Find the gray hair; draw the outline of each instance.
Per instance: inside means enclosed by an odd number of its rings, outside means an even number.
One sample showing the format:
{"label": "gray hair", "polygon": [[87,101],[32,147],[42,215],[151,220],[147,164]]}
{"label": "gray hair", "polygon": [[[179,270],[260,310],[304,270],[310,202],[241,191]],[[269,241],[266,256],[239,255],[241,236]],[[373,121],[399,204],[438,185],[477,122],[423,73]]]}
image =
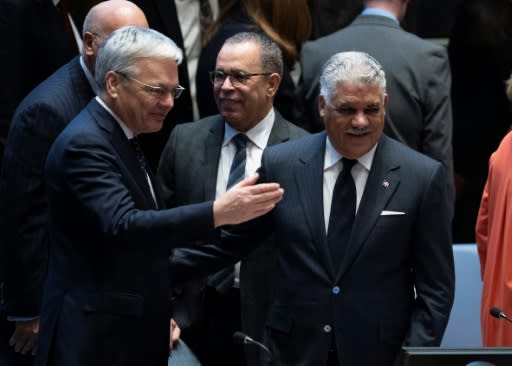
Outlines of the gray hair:
{"label": "gray hair", "polygon": [[320,79],[320,93],[326,101],[330,101],[335,92],[338,83],[353,83],[367,85],[377,85],[382,95],[386,92],[386,82],[384,70],[377,60],[368,54],[363,52],[349,51],[351,52],[342,52],[334,54],[326,63]]}
{"label": "gray hair", "polygon": [[105,77],[108,71],[113,70],[130,75],[138,70],[134,64],[139,58],[168,58],[173,60],[179,65],[182,61],[183,57],[183,53],[179,47],[169,38],[154,30],[133,26],[125,26],[114,31],[107,39],[99,50],[95,68],[95,78],[101,92],[105,91]]}
{"label": "gray hair", "polygon": [[224,45],[231,44],[236,44],[248,42],[255,43],[260,46],[260,61],[263,68],[263,72],[269,72],[283,74],[283,58],[281,50],[277,44],[270,38],[263,33],[249,32],[240,32],[228,38],[224,43]]}

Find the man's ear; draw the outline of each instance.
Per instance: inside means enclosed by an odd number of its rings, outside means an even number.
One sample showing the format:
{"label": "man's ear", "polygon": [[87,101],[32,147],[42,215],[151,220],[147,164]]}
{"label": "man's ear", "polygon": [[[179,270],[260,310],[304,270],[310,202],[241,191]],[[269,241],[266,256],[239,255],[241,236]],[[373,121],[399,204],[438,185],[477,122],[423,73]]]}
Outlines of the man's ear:
{"label": "man's ear", "polygon": [[88,32],[84,32],[83,39],[83,53],[88,56],[94,56],[95,54],[93,43],[94,43],[94,36],[92,33]]}
{"label": "man's ear", "polygon": [[318,97],[318,108],[320,116],[323,118],[325,113],[326,102],[324,96],[320,95]]}
{"label": "man's ear", "polygon": [[118,97],[118,90],[121,83],[120,76],[119,74],[112,70],[111,70],[106,73],[105,78],[105,86],[106,91],[111,98],[113,99],[117,99]]}
{"label": "man's ear", "polygon": [[278,89],[281,82],[281,75],[277,73],[272,73],[269,77],[267,93],[270,97],[274,97]]}

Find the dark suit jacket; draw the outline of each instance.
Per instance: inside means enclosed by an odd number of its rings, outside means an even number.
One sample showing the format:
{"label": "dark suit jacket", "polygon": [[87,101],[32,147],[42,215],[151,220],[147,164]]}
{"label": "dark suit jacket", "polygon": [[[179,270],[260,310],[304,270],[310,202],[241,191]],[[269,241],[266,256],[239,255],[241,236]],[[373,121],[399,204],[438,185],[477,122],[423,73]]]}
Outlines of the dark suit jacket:
{"label": "dark suit jacket", "polygon": [[44,173],[44,165],[49,149],[58,135],[64,128],[95,95],[79,63],[79,57],[75,57],[72,61],[62,67],[30,93],[18,107],[13,118],[3,161],[3,167],[0,177],[0,241],[2,248],[0,259],[1,278],[7,315],[28,317],[39,315],[43,284],[46,272],[48,245],[47,232],[48,212]]}
{"label": "dark suit jacket", "polygon": [[40,365],[167,365],[169,337],[169,295],[168,256],[172,245],[193,240],[215,240],[212,202],[161,211],[153,210],[154,204],[145,175],[140,167],[134,151],[121,128],[108,111],[94,99],[67,127],[57,139],[49,152],[46,168],[50,215],[50,259],[41,315],[41,328],[36,364]]}
{"label": "dark suit jacket", "polygon": [[[226,39],[240,32],[262,32],[247,14],[241,5],[239,9],[235,10],[231,16],[225,19],[211,39],[203,48],[199,59],[196,78],[197,96],[197,102],[201,118],[219,113],[213,94],[213,86],[209,77],[209,72],[215,69],[217,56]],[[274,107],[287,119],[292,121],[292,113],[295,89],[295,85],[291,77],[288,69],[284,66],[281,84],[276,94],[274,101]]]}
{"label": "dark suit jacket", "polygon": [[[225,121],[219,114],[195,122],[176,126],[163,153],[158,172],[159,180],[164,200],[169,207],[215,199],[218,166],[224,134]],[[241,314],[243,331],[257,339],[261,338],[266,311],[270,302],[272,289],[271,278],[275,268],[276,250],[272,241],[268,241],[249,256],[243,259],[240,272]],[[173,316],[183,330],[197,325],[198,321],[203,315],[202,295],[206,282],[206,278],[176,289]],[[287,121],[276,111],[274,125],[269,136],[268,145],[278,144],[307,134],[306,132]]]}
{"label": "dark suit jacket", "polygon": [[0,138],[6,137],[11,119],[17,106],[26,95],[41,82],[78,53],[76,45],[65,30],[57,9],[50,0],[1,0],[0,5],[0,63],[0,68],[4,70],[0,92]]}
{"label": "dark suit jacket", "polygon": [[[266,216],[245,226],[253,226],[246,239],[272,231],[279,246],[278,271],[274,279],[275,294],[266,323],[265,342],[278,360],[277,365],[312,366],[325,364],[333,336],[341,364],[348,366],[371,365],[391,365],[402,345],[439,346],[447,322],[454,296],[454,275],[450,231],[450,210],[444,182],[444,170],[440,164],[385,136],[379,142],[347,247],[347,254],[338,269],[332,267],[326,240],[322,200],[323,168],[326,133],[317,134],[268,148],[263,155],[261,173],[262,181],[278,182],[285,191],[284,199]],[[182,269],[194,262],[199,268],[216,256],[227,258],[229,253],[239,255],[248,248],[227,243],[221,252],[211,251],[208,256],[187,248],[175,253],[172,270],[183,276],[192,274]]]}
{"label": "dark suit jacket", "polygon": [[451,75],[446,50],[440,46],[421,39],[405,31],[394,20],[381,16],[361,16],[347,27],[335,33],[304,45],[301,52],[302,80],[301,88],[306,107],[313,123],[312,129],[317,131],[324,128],[318,112],[319,79],[326,61],[335,53],[345,51],[361,51],[370,54],[380,62],[386,72],[387,88],[389,99],[384,130],[387,135],[443,163],[447,170],[447,179],[451,195],[454,199],[452,141],[452,114],[450,96]]}
{"label": "dark suit jacket", "polygon": [[169,0],[132,0],[137,5],[144,11],[150,27],[164,34],[173,40],[183,51],[184,56],[183,61],[178,67],[179,84],[186,89],[175,103],[173,108],[168,114],[161,130],[154,133],[141,135],[140,139],[146,158],[154,172],[156,169],[160,156],[172,130],[175,125],[193,120],[193,112],[192,101],[190,91],[190,83],[187,66],[184,44],[175,4],[175,1]]}

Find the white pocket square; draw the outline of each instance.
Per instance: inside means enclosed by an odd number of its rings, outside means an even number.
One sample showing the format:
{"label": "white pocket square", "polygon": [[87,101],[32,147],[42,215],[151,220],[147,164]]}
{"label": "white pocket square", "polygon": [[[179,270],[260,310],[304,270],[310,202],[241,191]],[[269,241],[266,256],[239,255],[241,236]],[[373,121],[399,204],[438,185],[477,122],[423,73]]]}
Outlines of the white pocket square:
{"label": "white pocket square", "polygon": [[400,211],[394,211],[384,210],[381,212],[381,216],[399,215],[404,215],[407,213]]}

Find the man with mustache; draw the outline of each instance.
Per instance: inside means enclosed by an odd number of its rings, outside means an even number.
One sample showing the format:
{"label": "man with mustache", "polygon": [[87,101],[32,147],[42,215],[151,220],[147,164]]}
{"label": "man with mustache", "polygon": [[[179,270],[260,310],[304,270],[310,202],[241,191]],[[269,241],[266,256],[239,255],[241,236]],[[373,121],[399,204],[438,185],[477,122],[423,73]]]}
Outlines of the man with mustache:
{"label": "man with mustache", "polygon": [[[328,366],[393,365],[402,346],[439,346],[447,323],[454,296],[454,273],[450,229],[450,204],[442,164],[405,146],[383,134],[385,112],[388,101],[385,75],[381,65],[369,55],[361,52],[344,52],[333,55],[328,61],[320,79],[319,111],[325,123],[326,131],[267,148],[263,154],[260,172],[261,181],[276,181],[287,191],[283,199],[272,212],[243,226],[234,228],[230,233],[243,241],[256,241],[273,233],[278,248],[277,269],[273,279],[275,286],[263,340],[274,356],[274,365],[299,366]],[[220,265],[234,261],[248,246],[241,245],[206,256],[192,247],[176,251],[171,268],[177,281],[194,274],[182,267],[210,261],[214,255]],[[271,365],[268,357],[263,364]]]}

